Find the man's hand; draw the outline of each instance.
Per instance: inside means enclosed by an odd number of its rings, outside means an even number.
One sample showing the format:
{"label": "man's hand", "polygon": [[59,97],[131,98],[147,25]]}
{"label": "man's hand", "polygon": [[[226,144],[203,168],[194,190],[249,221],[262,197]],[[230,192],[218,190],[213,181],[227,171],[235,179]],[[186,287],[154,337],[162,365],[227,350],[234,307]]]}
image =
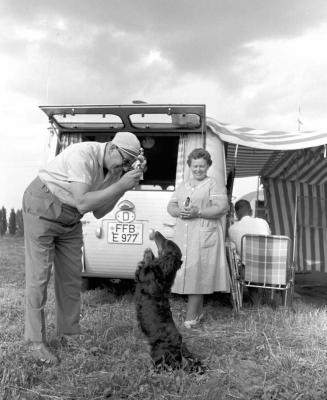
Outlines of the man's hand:
{"label": "man's hand", "polygon": [[99,219],[111,210],[119,199],[126,191],[131,189],[137,185],[143,172],[141,171],[131,170],[121,177],[118,181],[107,187],[96,191],[89,191],[89,185],[78,182],[70,182],[71,190],[77,209],[83,214],[89,211],[95,211],[94,215]]}
{"label": "man's hand", "polygon": [[124,190],[129,190],[136,186],[141,178],[142,174],[142,171],[140,170],[131,170],[127,172],[120,178],[119,183],[126,189]]}

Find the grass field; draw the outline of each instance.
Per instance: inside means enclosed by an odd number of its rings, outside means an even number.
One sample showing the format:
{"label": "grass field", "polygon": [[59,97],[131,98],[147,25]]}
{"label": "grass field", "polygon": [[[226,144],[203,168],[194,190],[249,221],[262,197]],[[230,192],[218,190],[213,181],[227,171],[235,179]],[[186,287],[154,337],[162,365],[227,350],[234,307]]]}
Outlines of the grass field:
{"label": "grass field", "polygon": [[22,238],[0,238],[0,400],[64,399],[68,400],[125,399],[186,400],[196,399],[215,400],[231,399],[294,400],[327,400],[327,308],[308,304],[297,296],[294,306],[295,312],[283,309],[274,310],[265,305],[255,309],[247,308],[238,315],[234,315],[226,296],[212,296],[207,299],[205,310],[205,322],[199,329],[188,331],[181,327],[185,311],[185,299],[178,297],[172,299],[173,315],[189,348],[203,359],[210,369],[203,375],[188,374],[181,371],[159,374],[153,373],[146,343],[136,324],[132,291],[119,295],[109,287],[82,293],[82,314],[81,325],[86,338],[79,346],[63,347],[55,337],[53,288],[51,283],[47,308],[49,341],[52,348],[62,361],[59,365],[50,367],[34,362],[23,339],[24,295],[24,249]]}

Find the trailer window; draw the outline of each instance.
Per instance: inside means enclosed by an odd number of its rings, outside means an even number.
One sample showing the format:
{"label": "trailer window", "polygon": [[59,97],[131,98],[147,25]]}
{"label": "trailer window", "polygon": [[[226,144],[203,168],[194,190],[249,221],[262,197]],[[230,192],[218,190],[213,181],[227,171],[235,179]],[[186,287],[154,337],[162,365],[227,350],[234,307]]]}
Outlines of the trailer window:
{"label": "trailer window", "polygon": [[[179,139],[178,135],[161,134],[145,135],[142,132],[138,137],[144,150],[144,154],[147,160],[147,170],[144,174],[144,178],[140,183],[139,190],[172,190],[175,185],[177,162]],[[101,133],[96,134],[84,133],[82,136],[82,141],[92,141],[105,142],[109,141],[113,138],[114,133],[107,134]]]}
{"label": "trailer window", "polygon": [[191,113],[185,114],[131,114],[130,117],[131,124],[136,128],[141,129],[154,129],[158,128],[163,129],[169,129],[176,128],[174,129],[189,128],[199,128],[201,124],[201,120],[199,115]]}
{"label": "trailer window", "polygon": [[70,129],[82,128],[85,129],[104,129],[102,128],[111,129],[116,129],[118,130],[123,128],[124,124],[122,120],[119,116],[111,114],[76,114],[61,114],[57,115],[56,120],[62,127]]}
{"label": "trailer window", "polygon": [[176,186],[175,185],[179,137],[177,136],[171,136],[166,135],[162,136],[151,136],[139,137],[141,144],[144,149],[144,153],[147,160],[147,170],[144,174],[144,180],[140,182],[142,186],[142,189],[146,189],[145,185],[151,190],[158,190],[154,186],[159,186],[164,190],[170,190],[172,186]]}

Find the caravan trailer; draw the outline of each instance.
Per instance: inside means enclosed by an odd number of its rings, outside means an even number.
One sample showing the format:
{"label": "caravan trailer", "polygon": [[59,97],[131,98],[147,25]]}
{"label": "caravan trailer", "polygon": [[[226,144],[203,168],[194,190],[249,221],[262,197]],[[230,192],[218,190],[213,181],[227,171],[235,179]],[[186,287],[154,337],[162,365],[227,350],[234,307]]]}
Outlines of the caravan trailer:
{"label": "caravan trailer", "polygon": [[[134,104],[128,105],[90,106],[85,105],[63,106],[40,106],[48,117],[50,125],[47,152],[48,161],[70,144],[85,141],[109,142],[118,131],[132,131],[140,140],[147,162],[148,168],[138,186],[124,194],[112,211],[100,219],[96,219],[92,213],[85,214],[82,219],[84,244],[83,253],[83,277],[89,282],[92,278],[133,279],[137,263],[142,258],[145,247],[155,247],[149,237],[150,229],[160,230],[167,238],[172,237],[175,220],[166,211],[168,202],[175,188],[183,179],[187,178],[188,168],[186,162],[187,156],[195,147],[205,147],[210,151],[213,161],[209,174],[217,180],[225,191],[225,167],[223,143],[216,135],[212,134],[207,126],[205,105],[165,105]],[[226,265],[220,265],[221,270],[226,270]],[[225,280],[227,274],[223,272]]]}

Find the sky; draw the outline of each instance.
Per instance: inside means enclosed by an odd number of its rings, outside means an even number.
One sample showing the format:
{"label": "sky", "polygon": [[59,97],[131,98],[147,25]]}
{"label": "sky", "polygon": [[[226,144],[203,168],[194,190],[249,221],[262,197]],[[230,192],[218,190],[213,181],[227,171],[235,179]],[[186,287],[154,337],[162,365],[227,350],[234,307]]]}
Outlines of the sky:
{"label": "sky", "polygon": [[[152,103],[173,103],[206,104],[208,115],[222,122],[262,129],[297,130],[299,111],[303,130],[324,130],[327,124],[327,51],[327,0],[73,0],[0,0],[0,208],[3,204],[7,209],[20,208],[23,191],[43,164],[47,137],[48,122],[39,105],[101,104],[127,104],[139,99]],[[256,179],[236,184],[235,197],[256,189]]]}

